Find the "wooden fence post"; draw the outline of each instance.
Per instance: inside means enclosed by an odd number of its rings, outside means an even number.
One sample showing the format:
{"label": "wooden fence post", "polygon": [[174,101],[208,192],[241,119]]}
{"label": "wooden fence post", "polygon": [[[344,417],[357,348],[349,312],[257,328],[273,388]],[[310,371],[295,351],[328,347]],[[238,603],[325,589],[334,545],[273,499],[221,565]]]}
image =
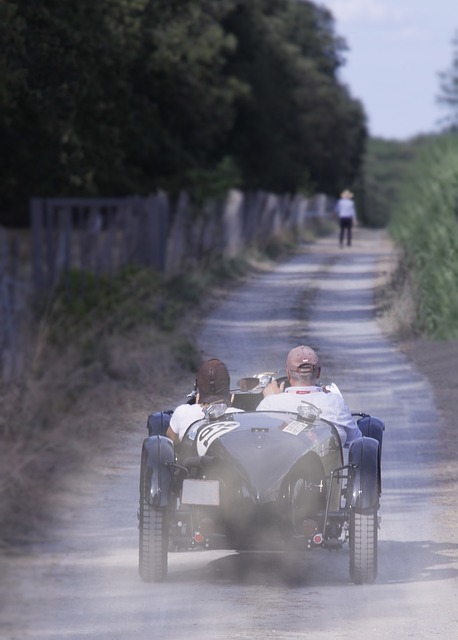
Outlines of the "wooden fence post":
{"label": "wooden fence post", "polygon": [[222,224],[223,234],[222,238],[223,246],[223,255],[227,258],[234,258],[243,248],[243,237],[242,233],[243,225],[243,193],[232,188],[228,193],[223,209]]}
{"label": "wooden fence post", "polygon": [[202,264],[204,267],[215,257],[219,258],[224,254],[225,246],[225,242],[224,211],[222,202],[218,199],[211,199],[205,203],[203,213],[193,225],[193,230],[198,230],[198,233],[194,234],[195,242],[193,254],[193,258],[196,265]]}
{"label": "wooden fence post", "polygon": [[98,258],[101,272],[111,274],[113,273],[113,257],[116,232],[115,211],[112,207],[108,207],[103,212],[103,223],[99,232],[100,238],[99,247],[100,245],[100,250]]}
{"label": "wooden fence post", "polygon": [[47,278],[46,285],[49,292],[53,290],[56,282],[56,266],[55,262],[56,244],[55,215],[55,209],[51,200],[46,199],[44,202],[45,204],[44,210],[45,226],[46,252],[46,256]]}
{"label": "wooden fence post", "polygon": [[292,225],[292,229],[299,234],[304,230],[306,214],[307,210],[308,200],[299,194],[298,194],[293,198],[292,207],[291,217]]}
{"label": "wooden fence post", "polygon": [[131,253],[132,237],[130,226],[130,222],[133,216],[134,202],[133,196],[126,200],[124,205],[118,215],[118,224],[120,231],[120,253],[118,267],[124,268],[129,262]]}
{"label": "wooden fence post", "polygon": [[266,243],[269,238],[273,220],[278,203],[278,197],[274,194],[267,194],[267,196],[260,214],[259,226],[258,245],[262,245]]}
{"label": "wooden fence post", "polygon": [[169,199],[167,195],[164,191],[160,191],[157,195],[157,199],[159,206],[159,217],[156,229],[157,238],[156,242],[157,254],[157,267],[161,272],[165,272],[166,264],[167,238],[169,231],[170,205]]}
{"label": "wooden fence post", "polygon": [[177,203],[173,212],[172,220],[166,241],[165,262],[165,271],[168,276],[177,275],[182,269],[184,264],[186,252],[188,248],[187,242],[186,225],[189,215],[189,196],[186,191],[182,191],[179,195]]}
{"label": "wooden fence post", "polygon": [[0,229],[0,378],[8,380],[13,379],[16,373],[17,351],[17,319],[16,315],[17,299],[16,287],[18,283],[19,244],[16,237],[11,237],[9,233],[4,230]]}
{"label": "wooden fence post", "polygon": [[243,228],[242,232],[246,245],[257,245],[260,234],[261,217],[263,208],[264,208],[267,196],[265,192],[261,191],[258,191],[247,194],[244,199],[243,216]]}
{"label": "wooden fence post", "polygon": [[144,204],[144,218],[140,232],[146,241],[144,264],[157,270],[163,272],[165,268],[166,244],[168,213],[168,198],[164,192],[160,192],[156,195],[150,195]]}
{"label": "wooden fence post", "polygon": [[64,270],[69,270],[71,267],[71,250],[72,222],[71,211],[69,207],[63,207],[61,210],[57,220],[58,226],[58,236],[56,254],[54,259],[55,267],[57,274]]}
{"label": "wooden fence post", "polygon": [[33,279],[34,289],[35,293],[41,292],[44,286],[43,261],[43,199],[39,198],[32,198],[30,207],[32,235],[32,259]]}

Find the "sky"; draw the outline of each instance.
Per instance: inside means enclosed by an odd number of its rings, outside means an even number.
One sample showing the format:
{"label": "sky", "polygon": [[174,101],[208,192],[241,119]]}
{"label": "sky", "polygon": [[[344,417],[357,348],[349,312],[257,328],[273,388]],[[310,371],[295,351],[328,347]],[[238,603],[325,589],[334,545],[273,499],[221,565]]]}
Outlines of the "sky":
{"label": "sky", "polygon": [[346,39],[349,50],[345,53],[346,63],[339,75],[341,81],[348,85],[352,96],[361,100],[367,115],[370,135],[390,139],[405,140],[422,133],[431,133],[440,130],[440,122],[447,114],[447,110],[437,104],[437,97],[440,91],[439,73],[451,70],[454,55],[453,38],[458,32],[458,0],[316,0],[316,3],[331,10],[335,18],[335,32]]}

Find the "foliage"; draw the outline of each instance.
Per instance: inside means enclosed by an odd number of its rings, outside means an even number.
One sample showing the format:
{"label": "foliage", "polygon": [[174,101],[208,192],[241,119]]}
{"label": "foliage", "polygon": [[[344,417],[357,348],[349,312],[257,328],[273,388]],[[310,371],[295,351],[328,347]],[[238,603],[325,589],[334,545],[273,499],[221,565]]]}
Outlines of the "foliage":
{"label": "foliage", "polygon": [[188,177],[192,186],[192,190],[195,204],[201,205],[207,200],[211,200],[225,195],[230,188],[236,189],[242,186],[242,180],[240,171],[234,159],[226,155],[214,168],[206,169],[195,169],[188,172]]}
{"label": "foliage", "polygon": [[356,174],[366,138],[365,117],[361,106],[338,81],[337,73],[344,60],[345,43],[335,34],[332,14],[313,3],[282,0],[69,0],[1,0],[0,5],[0,139],[2,146],[0,178],[0,215],[3,223],[26,222],[30,196],[118,196],[136,193],[143,196],[160,188],[172,193],[187,187],[199,198],[213,196],[234,179],[234,186],[280,192],[318,189],[329,191],[348,184]]}
{"label": "foliage", "polygon": [[[271,239],[267,245],[260,250],[248,249],[241,255],[231,259],[225,259],[217,256],[205,262],[203,266],[191,269],[176,276],[166,277],[161,273],[145,267],[130,266],[114,274],[95,273],[78,270],[63,271],[49,309],[40,313],[47,328],[47,335],[54,345],[62,347],[88,330],[93,333],[95,326],[99,337],[132,332],[142,325],[152,324],[160,331],[171,332],[176,331],[187,310],[197,305],[213,287],[227,286],[249,272],[253,264],[272,259],[278,259],[294,250],[298,238],[286,233],[281,238]],[[315,229],[308,229],[309,239],[322,232],[318,225]],[[323,226],[321,221],[316,223]]]}
{"label": "foliage", "polygon": [[443,339],[458,339],[458,141],[454,135],[449,134],[430,141],[415,160],[409,171],[399,204],[394,211],[390,228],[393,235],[403,249],[403,260],[413,280],[417,312],[416,324],[419,331],[432,337]]}
{"label": "foliage", "polygon": [[103,319],[103,333],[108,334],[115,330],[124,330],[133,326],[141,321],[146,322],[154,316],[153,310],[150,305],[155,301],[156,306],[160,306],[158,302],[164,294],[164,284],[161,275],[151,270],[130,266],[116,274],[95,274],[87,271],[73,270],[63,273],[55,294],[47,321],[53,325],[52,337],[54,341],[66,341],[73,327],[78,333],[86,326]]}
{"label": "foliage", "polygon": [[238,3],[236,9],[224,20],[224,26],[234,34],[238,45],[228,62],[228,70],[250,88],[250,92],[239,108],[230,143],[231,152],[239,161],[247,188],[267,188],[279,192],[316,189],[328,192],[336,189],[340,183],[349,183],[354,178],[363,152],[366,135],[365,117],[361,105],[350,97],[346,88],[339,84],[336,78],[337,69],[343,62],[342,53],[345,47],[343,41],[335,36],[332,16],[327,10],[309,2],[267,2],[250,0]]}
{"label": "foliage", "polygon": [[456,129],[458,125],[458,30],[452,40],[453,50],[451,67],[446,71],[439,73],[440,81],[440,92],[437,99],[439,104],[443,106],[448,112],[448,116],[444,118],[444,122]]}
{"label": "foliage", "polygon": [[430,137],[419,136],[407,141],[390,140],[379,138],[369,138],[359,180],[355,188],[359,216],[369,227],[385,227],[389,222],[405,180],[405,173],[421,149],[430,142]]}
{"label": "foliage", "polygon": [[210,287],[223,282],[226,283],[245,272],[249,264],[241,259],[227,261],[217,260],[201,270],[197,269],[167,279],[160,273],[147,268],[130,266],[116,274],[107,275],[75,270],[64,272],[55,293],[50,309],[43,317],[48,328],[47,333],[53,345],[62,347],[73,339],[78,340],[80,335],[89,330],[92,336],[95,326],[98,334],[93,336],[94,341],[99,337],[130,332],[143,325],[154,324],[159,330],[168,332],[175,331],[187,309],[197,304],[200,298]]}

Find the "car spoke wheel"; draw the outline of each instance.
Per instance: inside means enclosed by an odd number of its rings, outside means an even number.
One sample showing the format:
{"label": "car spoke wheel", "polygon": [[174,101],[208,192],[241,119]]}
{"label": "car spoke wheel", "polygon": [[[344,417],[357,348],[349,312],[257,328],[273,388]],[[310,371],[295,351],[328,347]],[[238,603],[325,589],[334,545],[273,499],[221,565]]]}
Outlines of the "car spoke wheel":
{"label": "car spoke wheel", "polygon": [[325,483],[321,467],[315,463],[315,459],[308,459],[302,466],[296,478],[292,481],[290,490],[291,502],[291,518],[295,531],[302,526],[303,521],[308,518],[316,518],[317,514],[325,509],[325,500],[326,496]]}
{"label": "car spoke wheel", "polygon": [[352,510],[350,514],[349,546],[350,550],[350,576],[353,582],[357,584],[365,584],[372,583],[375,579],[377,575],[377,554],[378,524],[377,511],[375,508],[363,513]]}
{"label": "car spoke wheel", "polygon": [[140,485],[139,535],[139,572],[143,581],[148,582],[159,582],[164,580],[167,574],[168,556],[168,540],[169,536],[168,532],[167,513],[166,508],[155,508],[148,502],[149,484],[146,479],[145,469],[146,465],[142,462]]}

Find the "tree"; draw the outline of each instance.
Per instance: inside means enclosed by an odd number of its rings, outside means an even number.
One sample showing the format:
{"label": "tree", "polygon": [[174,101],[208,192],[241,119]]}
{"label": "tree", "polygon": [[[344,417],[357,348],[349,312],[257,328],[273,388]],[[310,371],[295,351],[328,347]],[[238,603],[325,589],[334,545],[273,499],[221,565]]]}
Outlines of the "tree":
{"label": "tree", "polygon": [[[112,170],[122,165],[123,151],[118,144],[118,133],[128,106],[128,94],[123,76],[119,72],[122,62],[116,34],[111,27],[108,17],[113,4],[109,1],[72,0],[62,3],[57,0],[10,0],[6,5],[8,12],[7,30],[9,37],[2,36],[7,63],[5,83],[13,99],[1,103],[1,136],[4,143],[0,190],[3,208],[14,206],[26,210],[30,195],[63,195],[94,194],[98,192],[98,172],[102,166]],[[122,8],[122,2],[118,0],[116,8]]]}
{"label": "tree", "polygon": [[67,196],[147,194],[161,188],[170,192],[189,187],[201,197],[216,193],[231,181],[247,189],[256,188],[279,192],[320,189],[330,192],[350,183],[360,162],[366,136],[364,111],[337,79],[337,73],[344,60],[345,43],[335,34],[333,17],[326,9],[304,0],[68,0],[3,0],[0,4],[0,139],[3,151],[0,168],[0,213],[4,221],[21,210],[25,221],[30,196]]}
{"label": "tree", "polygon": [[232,123],[237,98],[245,89],[240,83],[223,72],[226,53],[236,45],[233,37],[224,33],[220,25],[221,16],[231,7],[231,1],[191,0],[69,0],[9,0],[0,5],[3,19],[0,28],[3,72],[0,84],[0,139],[2,143],[0,206],[3,212],[20,207],[26,217],[29,197],[33,195],[120,195],[151,192],[160,187],[175,189],[185,186],[189,173],[221,159],[220,147]]}
{"label": "tree", "polygon": [[228,70],[250,87],[250,93],[238,111],[230,146],[241,167],[247,188],[262,188],[281,192],[305,189],[333,190],[341,183],[349,184],[356,176],[363,152],[367,132],[364,112],[360,103],[351,99],[347,89],[338,83],[336,73],[343,60],[344,42],[334,34],[334,22],[330,12],[310,2],[296,2],[277,0],[240,0],[224,21],[225,28],[235,35],[238,45],[234,53],[229,57]]}
{"label": "tree", "polygon": [[186,186],[193,174],[206,168],[211,169],[225,156],[228,135],[231,130],[239,99],[247,90],[242,82],[225,72],[226,57],[237,47],[233,36],[224,32],[219,22],[232,5],[231,1],[191,0],[171,3],[167,0],[151,3],[143,17],[143,32],[140,50],[131,72],[134,95],[134,109],[143,112],[148,124],[145,137],[145,122],[139,127],[139,139],[132,156],[134,166],[143,167],[154,177],[157,185],[170,189],[178,189]]}
{"label": "tree", "polygon": [[453,127],[458,127],[458,31],[453,38],[452,43],[454,48],[453,53],[452,64],[449,70],[439,73],[440,83],[440,92],[437,99],[440,104],[448,110],[449,114],[444,120],[445,123]]}

